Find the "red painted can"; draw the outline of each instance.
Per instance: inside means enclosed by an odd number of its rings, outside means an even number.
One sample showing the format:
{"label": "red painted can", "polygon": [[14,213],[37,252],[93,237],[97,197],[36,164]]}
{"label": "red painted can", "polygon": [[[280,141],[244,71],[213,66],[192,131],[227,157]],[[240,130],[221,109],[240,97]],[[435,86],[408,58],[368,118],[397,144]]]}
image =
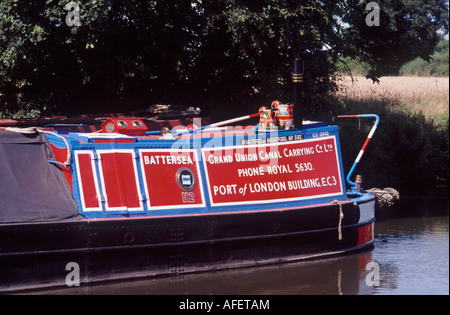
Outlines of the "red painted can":
{"label": "red painted can", "polygon": [[276,122],[274,116],[274,114],[271,109],[270,109],[266,107],[262,107],[259,109],[260,117],[259,128],[262,130],[269,130],[274,127]]}
{"label": "red painted can", "polygon": [[278,122],[279,127],[284,130],[290,130],[295,128],[294,123],[294,114],[293,116],[294,105],[292,104],[282,104],[282,103],[278,101],[274,101],[272,104],[272,109],[274,109],[276,113],[276,118]]}

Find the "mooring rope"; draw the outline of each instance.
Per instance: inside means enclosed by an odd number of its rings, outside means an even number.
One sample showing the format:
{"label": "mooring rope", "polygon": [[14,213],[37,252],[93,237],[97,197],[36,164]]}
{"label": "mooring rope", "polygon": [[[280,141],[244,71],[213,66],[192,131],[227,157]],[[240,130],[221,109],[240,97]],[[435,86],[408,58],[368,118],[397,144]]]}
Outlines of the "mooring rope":
{"label": "mooring rope", "polygon": [[6,127],[5,130],[6,131],[19,133],[24,134],[33,134],[39,131],[38,130],[36,127],[21,128],[13,127]]}
{"label": "mooring rope", "polygon": [[335,200],[331,203],[336,204],[338,204],[339,208],[339,215],[338,232],[338,239],[341,240],[342,240],[342,221],[344,217],[344,215],[342,207],[342,203],[340,201],[336,200]]}
{"label": "mooring rope", "polygon": [[66,162],[62,163],[67,167],[70,167],[71,163],[71,152],[70,147],[65,137],[64,137],[53,132],[48,131],[38,130],[38,132],[48,134],[50,134],[58,138],[62,139],[65,144],[67,148],[67,158]]}

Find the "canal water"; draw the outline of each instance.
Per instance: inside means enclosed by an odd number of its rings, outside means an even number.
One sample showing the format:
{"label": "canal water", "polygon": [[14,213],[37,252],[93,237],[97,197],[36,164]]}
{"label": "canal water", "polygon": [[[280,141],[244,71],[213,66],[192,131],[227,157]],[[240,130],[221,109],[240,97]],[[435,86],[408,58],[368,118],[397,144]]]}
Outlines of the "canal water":
{"label": "canal water", "polygon": [[377,220],[375,231],[375,245],[373,249],[358,253],[315,261],[301,262],[198,274],[136,281],[94,286],[83,286],[79,288],[46,293],[71,294],[129,294],[152,295],[330,295],[449,295],[449,205],[448,200],[441,201],[412,199],[406,201],[400,209],[387,213]]}

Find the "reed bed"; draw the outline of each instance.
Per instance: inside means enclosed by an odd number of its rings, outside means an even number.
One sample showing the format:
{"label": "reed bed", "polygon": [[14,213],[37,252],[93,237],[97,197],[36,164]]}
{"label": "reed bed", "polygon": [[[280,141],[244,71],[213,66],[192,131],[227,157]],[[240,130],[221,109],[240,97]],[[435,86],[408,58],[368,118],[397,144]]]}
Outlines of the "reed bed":
{"label": "reed bed", "polygon": [[373,81],[364,77],[345,77],[340,80],[339,86],[338,97],[345,103],[359,104],[359,106],[368,107],[375,103],[379,103],[388,104],[391,110],[397,111],[401,111],[412,114],[422,113],[428,120],[433,121],[438,124],[444,123],[449,117],[449,77],[403,77],[381,77],[379,83],[373,83]]}

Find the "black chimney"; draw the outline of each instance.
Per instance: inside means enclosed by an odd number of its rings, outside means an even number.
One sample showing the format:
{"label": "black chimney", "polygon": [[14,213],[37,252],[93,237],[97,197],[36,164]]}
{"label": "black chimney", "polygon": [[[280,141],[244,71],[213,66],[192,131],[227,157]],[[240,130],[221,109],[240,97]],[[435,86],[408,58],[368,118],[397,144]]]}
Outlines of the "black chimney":
{"label": "black chimney", "polygon": [[294,111],[294,115],[295,125],[299,131],[303,129],[303,83],[304,77],[303,79],[304,69],[304,62],[297,58],[294,62],[292,76],[293,91]]}

